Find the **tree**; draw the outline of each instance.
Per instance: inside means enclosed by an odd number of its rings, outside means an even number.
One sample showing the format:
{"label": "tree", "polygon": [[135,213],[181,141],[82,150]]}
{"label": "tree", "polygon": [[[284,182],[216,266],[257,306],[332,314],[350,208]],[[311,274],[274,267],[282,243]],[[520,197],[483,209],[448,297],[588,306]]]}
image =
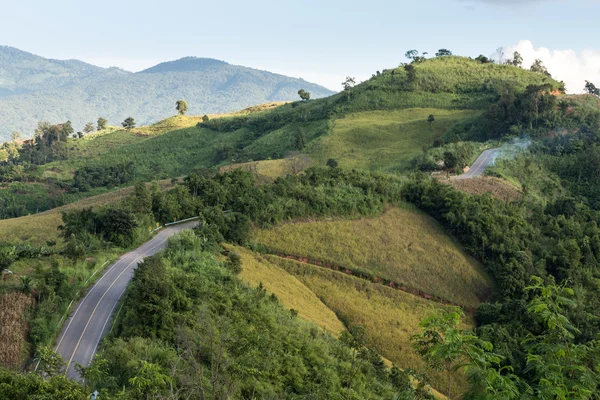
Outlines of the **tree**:
{"label": "tree", "polygon": [[299,128],[296,132],[295,134],[294,141],[294,145],[297,150],[301,151],[305,148],[306,144],[306,136],[303,129]]}
{"label": "tree", "polygon": [[453,169],[454,168],[458,165],[458,160],[459,162],[457,155],[453,152],[449,151],[445,151],[443,155],[444,163],[445,167],[449,169]]}
{"label": "tree", "polygon": [[335,159],[331,158],[327,161],[326,165],[331,168],[335,168],[338,167],[338,163]]}
{"label": "tree", "polygon": [[493,61],[489,59],[489,58],[483,55],[479,55],[479,56],[475,58],[475,60],[483,64],[490,63]]}
{"label": "tree", "polygon": [[344,82],[342,82],[342,85],[347,94],[348,101],[349,99],[350,101],[351,90],[355,85],[356,82],[354,77],[347,76]]}
{"label": "tree", "polygon": [[432,126],[432,125],[435,120],[435,118],[433,114],[431,114],[429,115],[427,120],[430,126],[431,128]]}
{"label": "tree", "polygon": [[433,314],[422,321],[419,325],[422,329],[420,333],[411,337],[412,346],[422,357],[426,363],[427,369],[446,373],[448,377],[446,396],[452,398],[452,383],[453,373],[464,368],[474,384],[472,390],[476,394],[482,395],[473,398],[490,399],[518,399],[522,397],[519,388],[519,379],[511,371],[511,367],[500,367],[502,357],[492,352],[493,348],[492,344],[479,338],[471,332],[459,329],[459,324],[464,314],[461,309],[456,307]]}
{"label": "tree", "polygon": [[52,376],[59,374],[66,363],[61,357],[60,355],[50,348],[45,346],[39,346],[36,353],[36,358],[39,362],[38,372]]}
{"label": "tree", "polygon": [[100,131],[106,129],[107,123],[108,121],[104,118],[100,117],[97,121],[97,131]]}
{"label": "tree", "polygon": [[530,71],[533,72],[543,74],[549,77],[551,77],[551,75],[547,69],[543,64],[543,63],[540,59],[536,59],[532,65],[531,64]]}
{"label": "tree", "polygon": [[500,47],[496,49],[496,52],[498,56],[497,62],[499,63],[497,64],[502,64],[504,55],[504,48],[502,47]]}
{"label": "tree", "polygon": [[521,55],[518,51],[516,51],[513,53],[513,57],[511,60],[507,60],[507,63],[514,66],[519,67],[521,67],[523,62],[523,59]]}
{"label": "tree", "polygon": [[451,56],[452,54],[452,52],[450,50],[446,49],[441,49],[434,55],[437,57],[447,56]]}
{"label": "tree", "polygon": [[403,68],[407,74],[408,79],[411,84],[414,84],[416,81],[416,69],[414,65],[410,64],[405,64]]}
{"label": "tree", "polygon": [[184,100],[178,100],[176,103],[176,110],[178,111],[179,115],[184,115],[187,113],[188,109],[188,105],[186,101]]}
{"label": "tree", "polygon": [[204,115],[202,118],[203,123],[204,122],[208,122],[209,120],[209,119],[208,115]]}
{"label": "tree", "polygon": [[586,81],[584,89],[588,94],[591,94],[596,96],[600,96],[600,89],[597,88],[593,83],[586,80]]}
{"label": "tree", "polygon": [[310,92],[305,91],[304,89],[300,89],[298,92],[299,97],[300,95],[301,100],[306,101],[310,99]]}
{"label": "tree", "polygon": [[94,131],[95,130],[94,126],[92,122],[90,122],[86,124],[83,130],[83,132],[88,133],[90,133]]}
{"label": "tree", "polygon": [[406,58],[414,62],[418,57],[419,52],[417,50],[413,49],[414,50],[410,50],[405,53],[405,58]]}
{"label": "tree", "polygon": [[21,133],[17,131],[15,131],[11,133],[11,139],[14,143],[15,142],[21,139]]}
{"label": "tree", "polygon": [[128,117],[120,124],[126,129],[130,129],[134,128],[136,124],[134,118],[132,117]]}
{"label": "tree", "polygon": [[83,138],[84,134],[83,132],[79,131],[78,131],[76,135],[77,135],[78,138]]}

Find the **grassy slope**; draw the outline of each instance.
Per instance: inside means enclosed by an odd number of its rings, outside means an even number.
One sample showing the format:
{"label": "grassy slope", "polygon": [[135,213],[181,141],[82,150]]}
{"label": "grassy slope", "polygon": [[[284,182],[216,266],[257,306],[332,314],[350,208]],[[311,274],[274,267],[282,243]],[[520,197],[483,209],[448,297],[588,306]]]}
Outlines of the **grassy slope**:
{"label": "grassy slope", "polygon": [[226,245],[226,248],[233,250],[240,255],[242,262],[242,271],[239,277],[253,286],[261,284],[270,293],[274,293],[282,304],[287,308],[297,310],[299,317],[322,327],[337,337],[345,328],[334,313],[322,303],[315,294],[296,278],[259,255],[239,246]]}
{"label": "grassy slope", "polygon": [[[375,347],[380,355],[388,359],[401,368],[420,368],[424,366],[421,357],[411,348],[410,337],[417,333],[419,322],[439,308],[444,306],[412,295],[335,271],[327,270],[322,268],[272,256],[267,256],[268,260],[284,269],[297,278],[320,298],[348,327],[358,325],[365,329],[371,345]],[[443,387],[445,379],[438,376],[433,379],[433,386],[439,389]],[[474,319],[466,318],[463,322],[463,328],[474,328]],[[456,375],[462,389],[467,387],[464,377]]]}
{"label": "grassy slope", "polygon": [[[87,207],[94,207],[109,204],[114,204],[122,200],[132,193],[134,187],[127,187],[84,199],[79,201],[44,212],[37,214],[16,218],[0,220],[0,242],[4,241],[12,243],[21,242],[28,242],[39,245],[42,245],[49,241],[60,241],[59,235],[58,226],[62,224],[61,212],[74,209],[79,209]],[[172,186],[170,180],[166,180],[158,182],[160,188],[164,190]]]}
{"label": "grassy slope", "polygon": [[430,218],[408,206],[404,209],[392,208],[379,217],[352,220],[301,222],[284,224],[273,228],[255,230],[252,234],[253,240],[277,251],[289,254],[308,257],[342,266],[370,271],[376,275],[451,301],[464,306],[475,307],[490,294],[492,285],[491,281],[480,265],[466,254],[454,240],[449,237],[441,227]]}
{"label": "grassy slope", "polygon": [[[323,164],[330,158],[337,159],[342,167],[374,170],[395,171],[407,170],[410,166],[410,160],[420,153],[436,139],[440,137],[449,129],[459,121],[477,115],[479,111],[467,110],[446,110],[426,108],[411,108],[391,111],[372,111],[353,113],[335,121],[331,133],[312,143],[308,152],[314,159]],[[435,115],[435,122],[430,126],[427,119],[430,114]]]}

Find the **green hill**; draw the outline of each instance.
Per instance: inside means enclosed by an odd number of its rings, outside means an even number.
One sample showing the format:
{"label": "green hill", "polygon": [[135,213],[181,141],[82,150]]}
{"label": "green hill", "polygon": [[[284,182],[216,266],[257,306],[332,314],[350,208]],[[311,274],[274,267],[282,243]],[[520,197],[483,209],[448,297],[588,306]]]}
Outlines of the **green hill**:
{"label": "green hill", "polygon": [[[195,169],[270,159],[279,159],[298,151],[304,152],[318,164],[323,164],[332,157],[345,167],[406,173],[418,163],[414,160],[434,144],[438,146],[467,139],[502,135],[526,128],[531,114],[517,115],[511,125],[497,123],[493,118],[504,118],[491,112],[511,92],[516,105],[529,84],[549,90],[557,90],[561,84],[544,75],[507,65],[485,64],[464,57],[440,57],[413,64],[415,73],[411,75],[402,67],[377,73],[370,79],[344,92],[320,99],[296,102],[229,115],[213,116],[204,123],[200,117],[183,117],[177,120],[171,118],[148,128],[108,131],[82,139],[68,139],[59,146],[47,147],[43,157],[31,150],[29,165],[24,171],[14,166],[5,170],[0,191],[0,217],[6,218],[44,210],[105,191],[107,187],[129,185],[135,182],[181,176]],[[162,79],[168,74],[201,73],[215,78],[223,68],[233,72],[238,68],[219,61],[188,58],[173,62],[161,64],[135,76],[146,76],[150,79]],[[433,152],[422,164],[429,168],[437,168],[435,161],[444,153],[444,149]],[[240,94],[240,80],[227,80],[227,87]],[[471,146],[462,157],[472,158],[478,146]],[[244,70],[244,74],[258,78],[262,73]],[[182,76],[171,75],[183,87]],[[123,172],[117,180],[110,178],[118,171]],[[90,182],[90,175],[104,176]],[[190,113],[194,114],[195,104],[191,103]],[[167,103],[171,109],[176,97]],[[428,121],[430,114],[435,121]]]}

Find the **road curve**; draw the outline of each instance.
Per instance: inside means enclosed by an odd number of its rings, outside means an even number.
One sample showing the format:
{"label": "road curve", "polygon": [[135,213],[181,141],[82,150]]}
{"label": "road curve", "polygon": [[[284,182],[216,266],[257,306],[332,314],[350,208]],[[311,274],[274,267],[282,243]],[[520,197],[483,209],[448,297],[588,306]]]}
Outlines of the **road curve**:
{"label": "road curve", "polygon": [[482,175],[486,168],[493,163],[499,152],[500,148],[494,148],[483,151],[467,172],[460,175],[454,176],[453,179],[468,179],[477,177]]}
{"label": "road curve", "polygon": [[74,367],[77,363],[87,366],[91,361],[101,340],[110,328],[111,316],[133,275],[134,270],[144,257],[152,255],[165,248],[169,237],[185,229],[194,227],[199,221],[192,221],[168,227],[158,232],[153,238],[136,249],[125,254],[117,261],[106,269],[104,273],[77,304],[74,313],[67,319],[63,325],[56,350],[67,362],[66,375],[70,378],[76,379],[80,378]]}

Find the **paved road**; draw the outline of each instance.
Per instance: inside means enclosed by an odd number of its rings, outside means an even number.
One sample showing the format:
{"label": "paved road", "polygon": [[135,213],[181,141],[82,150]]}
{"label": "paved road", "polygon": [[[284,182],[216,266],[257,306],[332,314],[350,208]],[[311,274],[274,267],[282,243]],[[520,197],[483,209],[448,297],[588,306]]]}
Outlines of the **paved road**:
{"label": "paved road", "polygon": [[467,172],[457,176],[454,176],[453,179],[468,179],[477,177],[482,175],[485,170],[489,165],[493,163],[500,149],[496,148],[483,151]]}
{"label": "paved road", "polygon": [[144,257],[152,255],[165,248],[169,237],[185,229],[191,228],[196,225],[198,221],[192,221],[168,227],[160,231],[150,240],[136,249],[125,254],[116,262],[107,268],[105,272],[78,303],[72,316],[65,321],[56,350],[68,363],[66,373],[69,378],[79,379],[79,374],[73,369],[76,363],[86,366],[90,363],[102,338],[110,329],[111,316],[133,275],[134,270]]}

